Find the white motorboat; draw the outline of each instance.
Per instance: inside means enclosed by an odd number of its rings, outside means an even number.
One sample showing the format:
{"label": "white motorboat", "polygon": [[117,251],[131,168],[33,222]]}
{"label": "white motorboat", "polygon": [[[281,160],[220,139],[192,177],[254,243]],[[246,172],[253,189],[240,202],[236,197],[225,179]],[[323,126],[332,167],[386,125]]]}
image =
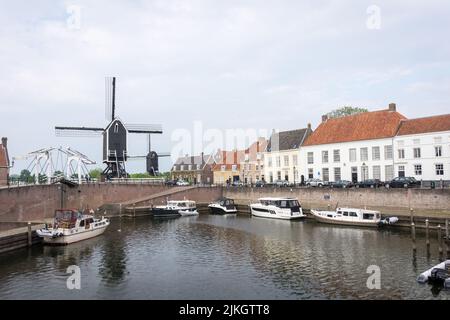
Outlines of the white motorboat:
{"label": "white motorboat", "polygon": [[373,227],[377,227],[388,224],[395,224],[399,219],[395,217],[391,217],[381,220],[381,213],[378,211],[364,209],[354,208],[338,208],[334,211],[323,211],[311,209],[311,212],[315,219],[320,222],[334,224],[356,226]]}
{"label": "white motorboat", "polygon": [[299,202],[296,198],[258,198],[259,203],[250,204],[251,214],[255,216],[260,217],[282,219],[296,219],[305,217],[302,210],[301,206]]}
{"label": "white motorboat", "polygon": [[154,217],[173,217],[186,216],[190,216],[199,215],[197,210],[195,201],[187,200],[169,200],[165,206],[157,206],[152,208],[152,213]]}
{"label": "white motorboat", "polygon": [[212,214],[236,214],[237,210],[233,199],[225,198],[221,198],[216,201],[208,205],[209,209]]}
{"label": "white motorboat", "polygon": [[43,238],[44,243],[51,244],[59,244],[64,245],[88,239],[102,234],[110,224],[109,220],[106,218],[97,219],[92,215],[87,215],[72,209],[60,209],[55,211],[55,217],[52,226],[37,230],[37,235]]}

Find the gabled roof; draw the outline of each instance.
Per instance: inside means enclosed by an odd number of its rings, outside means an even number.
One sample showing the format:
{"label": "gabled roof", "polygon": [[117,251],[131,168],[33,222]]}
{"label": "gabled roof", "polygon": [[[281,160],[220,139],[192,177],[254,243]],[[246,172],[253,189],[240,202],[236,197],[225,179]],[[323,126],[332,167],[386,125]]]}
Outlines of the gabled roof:
{"label": "gabled roof", "polygon": [[368,112],[337,118],[324,120],[311,135],[305,141],[304,146],[339,143],[345,142],[367,140],[388,138],[395,136],[401,120],[407,119],[403,115],[393,110],[382,110],[378,111]]}
{"label": "gabled roof", "polygon": [[450,131],[450,113],[445,115],[441,115],[421,118],[404,120],[401,121],[399,129],[397,135],[410,135],[415,134],[437,132]]}
{"label": "gabled roof", "polygon": [[266,151],[268,143],[268,140],[262,137],[260,137],[246,149],[244,151],[245,154],[248,154],[248,159],[249,161],[253,161],[257,160],[257,154]]}
{"label": "gabled roof", "polygon": [[272,134],[268,143],[267,150],[268,152],[277,151],[290,150],[299,148],[303,144],[305,140],[312,132],[311,128],[307,126],[307,128],[278,132]]}
{"label": "gabled roof", "polygon": [[[179,157],[175,163],[174,166],[179,170],[181,165],[203,165],[201,164],[207,165],[207,164],[211,165],[215,162],[214,161],[213,157],[209,154],[205,154],[204,156],[203,154],[203,161],[202,159],[202,155],[193,156],[189,156]],[[200,168],[203,169],[204,166]]]}

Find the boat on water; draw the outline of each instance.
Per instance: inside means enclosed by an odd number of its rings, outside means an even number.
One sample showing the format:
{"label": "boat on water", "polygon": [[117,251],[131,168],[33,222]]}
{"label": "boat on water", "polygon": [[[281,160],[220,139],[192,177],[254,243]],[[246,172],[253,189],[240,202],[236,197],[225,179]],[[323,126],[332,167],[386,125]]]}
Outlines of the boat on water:
{"label": "boat on water", "polygon": [[219,215],[228,214],[235,214],[237,213],[237,209],[236,207],[233,199],[225,198],[221,198],[214,202],[209,204],[208,206],[210,210],[211,214],[221,214]]}
{"label": "boat on water", "polygon": [[151,209],[153,216],[157,218],[174,218],[182,216],[194,216],[199,214],[197,210],[195,201],[187,200],[171,200],[167,201],[166,205],[160,206],[156,206]]}
{"label": "boat on water", "polygon": [[389,217],[385,219],[381,219],[381,213],[378,211],[356,208],[342,208],[338,207],[335,211],[324,211],[311,209],[311,213],[316,220],[323,223],[326,223],[342,225],[358,226],[369,227],[379,227],[384,225],[393,224],[398,221],[398,217]]}
{"label": "boat on water", "polygon": [[106,218],[97,219],[92,214],[84,214],[77,210],[71,209],[57,209],[55,213],[53,224],[44,228],[37,230],[37,235],[43,238],[44,243],[49,244],[56,244],[65,245],[98,236],[104,232],[111,222]]}
{"label": "boat on water", "polygon": [[281,198],[270,197],[266,198],[261,198],[257,200],[260,202],[256,203],[250,204],[250,209],[253,216],[259,217],[280,219],[284,219],[288,220],[302,218],[306,216],[303,213],[301,205],[296,198]]}

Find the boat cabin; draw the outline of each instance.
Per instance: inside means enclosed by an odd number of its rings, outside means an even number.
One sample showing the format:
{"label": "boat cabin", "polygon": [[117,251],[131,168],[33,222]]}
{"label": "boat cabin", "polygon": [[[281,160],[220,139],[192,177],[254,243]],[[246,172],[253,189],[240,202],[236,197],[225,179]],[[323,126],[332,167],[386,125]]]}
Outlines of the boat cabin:
{"label": "boat cabin", "polygon": [[187,209],[192,208],[196,208],[196,204],[195,201],[185,200],[180,201],[172,200],[167,202],[167,206],[171,206],[181,208],[185,208]]}
{"label": "boat cabin", "polygon": [[259,201],[262,205],[269,206],[274,206],[280,208],[297,208],[301,207],[301,206],[298,200],[293,198],[263,198],[259,199]]}
{"label": "boat cabin", "polygon": [[226,198],[222,198],[217,201],[217,202],[220,206],[227,207],[234,206],[235,204],[233,199]]}
{"label": "boat cabin", "polygon": [[68,228],[66,229],[74,228],[76,227],[76,223],[82,216],[81,212],[71,209],[57,209],[59,210],[55,210],[55,212],[53,228],[57,229],[58,228]]}
{"label": "boat cabin", "polygon": [[376,211],[359,209],[347,208],[337,208],[336,213],[339,216],[353,218],[357,218],[363,220],[377,220],[381,219],[381,215],[380,212]]}

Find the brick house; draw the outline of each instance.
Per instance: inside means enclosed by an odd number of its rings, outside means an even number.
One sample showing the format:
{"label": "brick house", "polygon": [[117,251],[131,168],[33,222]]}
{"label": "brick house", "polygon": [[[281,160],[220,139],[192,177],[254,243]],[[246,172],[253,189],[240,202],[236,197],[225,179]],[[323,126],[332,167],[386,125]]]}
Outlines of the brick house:
{"label": "brick house", "polygon": [[191,156],[187,155],[183,157],[178,158],[171,170],[171,178],[175,180],[182,180],[187,181],[194,184],[213,184],[213,176],[212,167],[214,164],[214,157],[211,155],[205,155],[203,154],[196,156]]}
{"label": "brick house", "polygon": [[10,164],[7,146],[7,138],[3,137],[1,141],[0,148],[0,186],[3,186],[8,185],[9,171]]}

